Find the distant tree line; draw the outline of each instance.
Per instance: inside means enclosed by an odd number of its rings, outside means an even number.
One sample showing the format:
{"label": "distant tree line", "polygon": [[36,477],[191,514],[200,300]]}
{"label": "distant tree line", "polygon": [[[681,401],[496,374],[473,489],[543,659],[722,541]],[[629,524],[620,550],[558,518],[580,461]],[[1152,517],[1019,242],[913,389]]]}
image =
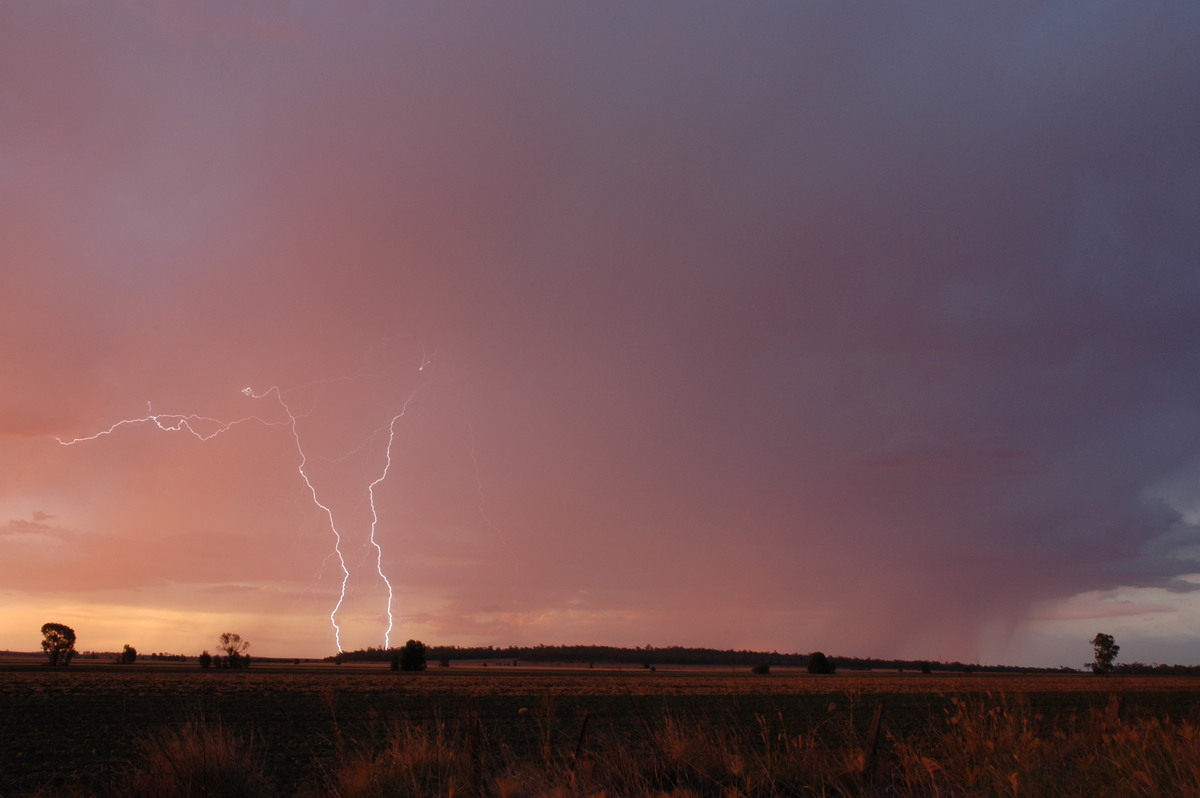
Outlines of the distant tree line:
{"label": "distant tree line", "polygon": [[[538,645],[498,647],[426,646],[426,656],[433,662],[456,660],[517,660],[534,663],[543,662],[638,666],[673,665],[699,665],[736,667],[781,666],[809,669],[812,654],[727,650],[678,646],[656,647],[651,646],[628,648],[592,645]],[[823,672],[855,670],[895,670],[937,672],[1061,672],[1063,668],[1031,668],[1015,666],[984,666],[954,662],[827,656],[822,653],[823,663],[818,663]],[[403,649],[370,647],[326,657],[326,661],[355,662],[389,662]]]}
{"label": "distant tree line", "polygon": [[1114,664],[1110,673],[1121,675],[1159,675],[1200,676],[1200,665],[1187,666],[1183,665],[1149,664],[1137,662],[1130,663]]}

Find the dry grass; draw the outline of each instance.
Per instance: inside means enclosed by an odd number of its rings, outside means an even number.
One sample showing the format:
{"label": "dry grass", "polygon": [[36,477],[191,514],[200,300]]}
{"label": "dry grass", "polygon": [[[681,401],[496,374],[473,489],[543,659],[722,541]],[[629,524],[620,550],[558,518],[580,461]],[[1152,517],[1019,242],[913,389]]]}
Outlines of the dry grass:
{"label": "dry grass", "polygon": [[141,760],[131,771],[118,791],[132,798],[152,798],[160,796],[223,796],[227,798],[253,798],[276,795],[264,772],[251,740],[232,734],[219,722],[205,722],[202,718],[188,721],[178,727],[161,730],[146,740]]}
{"label": "dry grass", "polygon": [[940,731],[926,744],[895,741],[896,763],[889,785],[892,794],[907,796],[1129,796],[1200,795],[1200,730],[1193,722],[1151,717],[1122,722],[1113,712],[1094,712],[1081,724],[1049,723],[1020,702],[1002,697],[992,701],[955,698]]}
{"label": "dry grass", "polygon": [[[532,754],[518,755],[501,740],[488,740],[480,726],[465,725],[456,733],[401,724],[386,730],[376,747],[347,752],[328,770],[323,784],[305,794],[343,798],[381,798],[385,796],[497,796],[501,798],[709,798],[773,798],[785,796],[1151,796],[1200,794],[1200,725],[1156,717],[1121,722],[1099,711],[1074,723],[1048,722],[1017,698],[997,696],[966,699],[954,696],[942,716],[927,718],[926,734],[902,739],[883,733],[878,753],[849,713],[835,710],[805,734],[788,733],[783,718],[760,717],[749,727],[705,723],[667,713],[624,737],[580,738],[572,750],[549,744]],[[262,795],[265,783],[248,744],[230,737],[217,725],[188,724],[153,744],[132,795]],[[548,729],[553,716],[547,711],[530,719]]]}
{"label": "dry grass", "polygon": [[[466,796],[586,798],[840,796],[1127,796],[1200,795],[1200,680],[1092,677],[923,677],[919,675],[859,674],[833,677],[636,673],[626,675],[449,673],[402,677],[382,671],[220,673],[127,671],[44,674],[44,669],[0,684],[0,714],[22,718],[21,728],[0,724],[0,738],[11,755],[0,777],[0,794],[137,795]],[[1125,697],[1124,712],[1104,708],[1109,693]],[[69,708],[76,722],[66,727],[55,723],[59,709]],[[872,738],[872,709],[884,706],[879,734]]]}
{"label": "dry grass", "polygon": [[444,738],[444,727],[431,733],[421,727],[403,726],[389,733],[379,751],[360,752],[346,757],[336,764],[326,779],[324,794],[341,798],[423,798],[427,796],[461,794],[464,780],[461,774],[462,745]]}

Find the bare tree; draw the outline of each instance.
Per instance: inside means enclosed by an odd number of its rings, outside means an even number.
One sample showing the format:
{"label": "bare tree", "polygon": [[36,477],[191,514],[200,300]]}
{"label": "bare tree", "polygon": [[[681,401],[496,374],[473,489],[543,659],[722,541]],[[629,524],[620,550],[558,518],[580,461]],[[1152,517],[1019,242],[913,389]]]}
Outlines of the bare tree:
{"label": "bare tree", "polygon": [[226,665],[230,668],[242,667],[249,664],[249,656],[243,656],[245,651],[249,648],[250,643],[242,639],[239,633],[224,632],[219,637],[218,648],[227,654]]}

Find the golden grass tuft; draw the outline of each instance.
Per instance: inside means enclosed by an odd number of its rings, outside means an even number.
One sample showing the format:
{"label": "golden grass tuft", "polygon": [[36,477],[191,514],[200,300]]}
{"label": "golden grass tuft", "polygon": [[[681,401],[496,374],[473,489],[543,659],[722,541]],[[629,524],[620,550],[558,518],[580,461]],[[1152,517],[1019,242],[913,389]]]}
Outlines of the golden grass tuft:
{"label": "golden grass tuft", "polygon": [[226,798],[253,798],[275,795],[274,791],[264,772],[251,740],[231,733],[219,722],[208,722],[203,719],[194,719],[151,736],[144,742],[142,760],[129,775],[120,793],[135,798],[222,796]]}
{"label": "golden grass tuft", "polygon": [[461,793],[465,779],[460,746],[446,739],[440,726],[432,733],[419,726],[402,726],[389,733],[382,748],[378,751],[347,756],[335,767],[328,794],[342,798],[383,798],[389,796],[420,798],[436,795],[454,796]]}

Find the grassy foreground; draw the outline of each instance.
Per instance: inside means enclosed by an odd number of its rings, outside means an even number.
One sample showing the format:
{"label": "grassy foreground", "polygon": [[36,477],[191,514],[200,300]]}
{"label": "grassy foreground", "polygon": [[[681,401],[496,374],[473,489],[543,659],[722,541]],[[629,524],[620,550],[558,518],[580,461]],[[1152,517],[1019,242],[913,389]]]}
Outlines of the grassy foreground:
{"label": "grassy foreground", "polygon": [[442,796],[1019,796],[1200,795],[1200,679],[1161,677],[1029,676],[875,674],[824,676],[714,672],[581,671],[507,668],[433,670],[423,674],[394,674],[385,668],[275,667],[238,672],[201,672],[193,666],[94,666],[68,669],[0,668],[0,795]]}

